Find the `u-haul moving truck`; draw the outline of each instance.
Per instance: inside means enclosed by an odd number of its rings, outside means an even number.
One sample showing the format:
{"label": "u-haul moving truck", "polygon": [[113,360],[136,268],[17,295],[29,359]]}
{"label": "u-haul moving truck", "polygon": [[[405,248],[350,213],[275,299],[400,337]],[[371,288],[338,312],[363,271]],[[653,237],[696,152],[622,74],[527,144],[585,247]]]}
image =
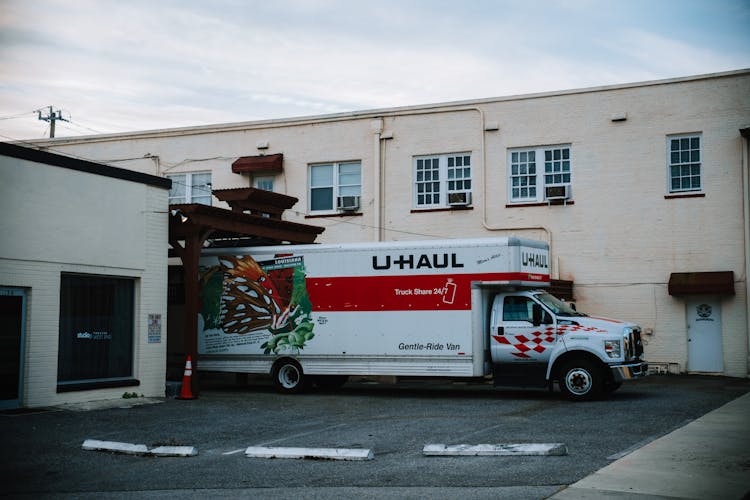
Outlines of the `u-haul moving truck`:
{"label": "u-haul moving truck", "polygon": [[342,384],[348,375],[375,375],[457,377],[481,377],[492,375],[496,385],[551,387],[555,380],[570,399],[588,399],[617,388],[623,380],[646,375],[639,327],[631,323],[587,316],[542,290],[549,285],[549,249],[547,243],[519,238],[496,238],[432,241],[262,247],[205,250],[201,259],[201,309],[199,321],[200,370],[246,373],[270,373],[281,392],[298,392],[312,382],[322,385]]}

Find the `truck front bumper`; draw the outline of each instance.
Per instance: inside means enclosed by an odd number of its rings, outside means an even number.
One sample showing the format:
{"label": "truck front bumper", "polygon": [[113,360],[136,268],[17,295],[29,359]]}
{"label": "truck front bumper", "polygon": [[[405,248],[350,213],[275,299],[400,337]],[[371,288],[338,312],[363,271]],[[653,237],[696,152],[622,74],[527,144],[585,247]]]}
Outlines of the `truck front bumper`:
{"label": "truck front bumper", "polygon": [[641,378],[646,376],[648,371],[648,363],[639,361],[639,362],[623,364],[623,365],[610,366],[615,383],[636,378]]}

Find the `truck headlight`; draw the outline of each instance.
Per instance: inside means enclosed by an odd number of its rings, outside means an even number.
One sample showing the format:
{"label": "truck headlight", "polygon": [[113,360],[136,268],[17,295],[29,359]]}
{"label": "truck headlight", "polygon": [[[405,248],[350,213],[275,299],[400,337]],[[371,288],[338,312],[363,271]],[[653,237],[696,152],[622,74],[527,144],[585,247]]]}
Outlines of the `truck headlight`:
{"label": "truck headlight", "polygon": [[604,349],[607,355],[611,358],[621,358],[621,342],[618,340],[608,340],[604,342]]}

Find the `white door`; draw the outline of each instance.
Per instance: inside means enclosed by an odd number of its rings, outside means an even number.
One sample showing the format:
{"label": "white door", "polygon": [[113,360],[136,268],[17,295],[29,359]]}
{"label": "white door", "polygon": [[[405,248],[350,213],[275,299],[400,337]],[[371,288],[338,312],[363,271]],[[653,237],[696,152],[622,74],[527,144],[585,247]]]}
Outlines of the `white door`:
{"label": "white door", "polygon": [[723,372],[723,355],[721,327],[721,300],[711,297],[694,298],[687,301],[688,351],[688,371],[699,372]]}

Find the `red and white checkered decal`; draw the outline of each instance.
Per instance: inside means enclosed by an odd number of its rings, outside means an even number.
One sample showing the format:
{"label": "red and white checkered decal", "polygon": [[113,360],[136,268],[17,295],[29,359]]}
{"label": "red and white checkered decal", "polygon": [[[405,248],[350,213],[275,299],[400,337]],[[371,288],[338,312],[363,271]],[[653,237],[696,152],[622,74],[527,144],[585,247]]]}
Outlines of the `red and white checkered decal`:
{"label": "red and white checkered decal", "polygon": [[519,358],[528,359],[536,357],[534,353],[541,354],[546,350],[552,347],[558,335],[562,335],[568,332],[583,332],[606,333],[608,331],[593,327],[586,327],[579,325],[559,325],[556,330],[553,326],[548,327],[543,331],[534,331],[529,334],[509,335],[494,335],[493,337],[498,343],[513,346],[517,351],[509,353]]}

